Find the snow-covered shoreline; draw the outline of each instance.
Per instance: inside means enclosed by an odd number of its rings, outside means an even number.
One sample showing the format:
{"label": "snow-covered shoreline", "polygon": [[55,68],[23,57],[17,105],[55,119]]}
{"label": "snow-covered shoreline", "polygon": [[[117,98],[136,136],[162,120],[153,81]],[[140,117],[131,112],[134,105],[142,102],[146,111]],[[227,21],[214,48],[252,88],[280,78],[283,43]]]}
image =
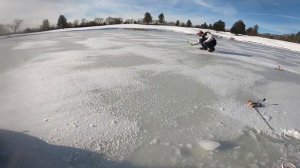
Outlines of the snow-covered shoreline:
{"label": "snow-covered shoreline", "polygon": [[237,36],[229,32],[217,32],[213,30],[201,29],[195,28],[191,28],[172,26],[149,25],[131,24],[117,24],[119,25],[114,25],[96,26],[92,27],[74,28],[61,29],[42,32],[23,34],[12,35],[0,37],[1,38],[14,37],[30,35],[34,35],[48,33],[53,32],[64,32],[75,31],[96,30],[118,29],[133,29],[131,30],[137,29],[150,30],[167,31],[171,31],[179,33],[192,34],[190,35],[196,34],[199,30],[208,31],[209,31],[218,36],[239,41],[259,44],[267,46],[285,49],[297,52],[300,52],[300,44],[284,41],[273,39],[264,38],[260,37],[254,36],[241,35]]}

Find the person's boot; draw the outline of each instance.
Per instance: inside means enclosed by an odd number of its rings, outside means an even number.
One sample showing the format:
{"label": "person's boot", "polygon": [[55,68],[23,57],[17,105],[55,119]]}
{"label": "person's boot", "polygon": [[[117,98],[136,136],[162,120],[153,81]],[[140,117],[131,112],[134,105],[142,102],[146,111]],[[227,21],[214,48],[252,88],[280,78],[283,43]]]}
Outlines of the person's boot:
{"label": "person's boot", "polygon": [[207,50],[207,48],[205,48],[201,47],[200,50]]}
{"label": "person's boot", "polygon": [[213,48],[209,48],[208,51],[210,52],[214,52],[216,50]]}

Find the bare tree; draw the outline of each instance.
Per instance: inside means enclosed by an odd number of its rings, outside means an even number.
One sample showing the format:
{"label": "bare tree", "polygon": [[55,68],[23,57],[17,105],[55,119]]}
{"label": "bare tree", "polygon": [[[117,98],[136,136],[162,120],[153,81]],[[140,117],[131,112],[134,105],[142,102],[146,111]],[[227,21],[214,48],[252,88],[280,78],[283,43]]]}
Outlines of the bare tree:
{"label": "bare tree", "polygon": [[96,17],[94,21],[96,24],[97,26],[98,24],[98,26],[103,24],[104,20],[103,18],[98,18]]}
{"label": "bare tree", "polygon": [[80,23],[79,25],[79,20],[77,18],[74,22],[74,27],[79,27]]}
{"label": "bare tree", "polygon": [[14,32],[15,34],[16,32],[20,27],[23,21],[24,20],[19,19],[15,19],[12,23],[13,24],[9,24],[8,27],[11,28]]}
{"label": "bare tree", "polygon": [[0,25],[0,34],[4,34],[8,32],[7,27],[5,25],[1,24]]}
{"label": "bare tree", "polygon": [[120,18],[109,17],[105,19],[105,22],[109,25],[118,24],[122,24],[123,23],[123,19],[119,17]]}
{"label": "bare tree", "polygon": [[41,30],[45,31],[50,29],[50,24],[48,19],[44,19],[46,20],[43,20],[41,27]]}
{"label": "bare tree", "polygon": [[75,25],[71,22],[68,22],[67,27],[69,28],[73,28],[74,26]]}
{"label": "bare tree", "polygon": [[87,24],[89,21],[87,19],[83,18],[82,17],[80,26],[83,27],[87,26]]}

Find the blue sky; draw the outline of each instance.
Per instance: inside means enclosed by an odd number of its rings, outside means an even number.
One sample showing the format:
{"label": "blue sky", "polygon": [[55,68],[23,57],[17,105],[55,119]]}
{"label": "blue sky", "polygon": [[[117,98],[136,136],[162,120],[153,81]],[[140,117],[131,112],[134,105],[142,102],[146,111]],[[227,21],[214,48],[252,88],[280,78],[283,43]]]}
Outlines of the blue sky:
{"label": "blue sky", "polygon": [[150,12],[155,20],[160,13],[164,13],[165,17],[167,21],[174,21],[179,20],[185,23],[189,18],[193,24],[213,23],[221,19],[226,22],[226,27],[230,28],[237,20],[242,19],[248,27],[258,24],[260,28],[259,32],[265,32],[281,34],[288,33],[296,33],[300,31],[300,0],[213,0],[26,0],[26,3],[22,3],[18,0],[0,0],[0,23],[8,23],[17,18],[24,19],[24,26],[37,26],[41,24],[42,20],[48,18],[52,24],[56,24],[59,15],[64,14],[70,22],[76,19],[86,18],[91,21],[96,17],[100,17],[105,18],[109,16],[116,17],[121,17],[128,20],[129,18],[138,19],[142,18],[145,12]]}

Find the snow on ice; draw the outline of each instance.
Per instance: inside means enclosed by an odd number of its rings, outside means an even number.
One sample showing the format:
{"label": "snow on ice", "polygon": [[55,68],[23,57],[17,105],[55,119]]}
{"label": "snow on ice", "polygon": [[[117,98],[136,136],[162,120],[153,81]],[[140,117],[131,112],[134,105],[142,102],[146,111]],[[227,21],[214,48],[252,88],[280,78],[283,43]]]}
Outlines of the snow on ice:
{"label": "snow on ice", "polygon": [[[221,32],[211,32],[223,38],[218,38],[217,52],[211,53],[186,45],[185,41],[196,41],[198,37],[190,35],[196,33],[199,29],[165,26],[127,25],[114,25],[79,29],[56,30],[37,34],[37,36],[15,36],[9,44],[5,38],[0,39],[0,53],[4,55],[0,61],[9,64],[8,68],[0,68],[0,96],[1,108],[0,129],[23,132],[55,145],[62,145],[86,150],[102,154],[109,160],[128,160],[137,165],[152,167],[180,167],[195,165],[205,165],[233,167],[243,167],[257,161],[256,166],[273,166],[285,154],[278,149],[282,146],[263,134],[267,134],[268,128],[254,110],[247,108],[245,104],[248,99],[255,100],[267,99],[260,110],[269,124],[277,130],[282,130],[285,135],[299,139],[299,110],[300,71],[299,44],[284,42],[257,37],[237,36]],[[165,31],[149,31],[119,30],[121,28],[157,30]],[[275,71],[276,65],[281,65],[286,71]],[[202,148],[211,151],[208,155]],[[61,36],[69,34],[69,39]],[[201,136],[202,140],[194,141]],[[232,37],[236,40],[228,40]]]}

